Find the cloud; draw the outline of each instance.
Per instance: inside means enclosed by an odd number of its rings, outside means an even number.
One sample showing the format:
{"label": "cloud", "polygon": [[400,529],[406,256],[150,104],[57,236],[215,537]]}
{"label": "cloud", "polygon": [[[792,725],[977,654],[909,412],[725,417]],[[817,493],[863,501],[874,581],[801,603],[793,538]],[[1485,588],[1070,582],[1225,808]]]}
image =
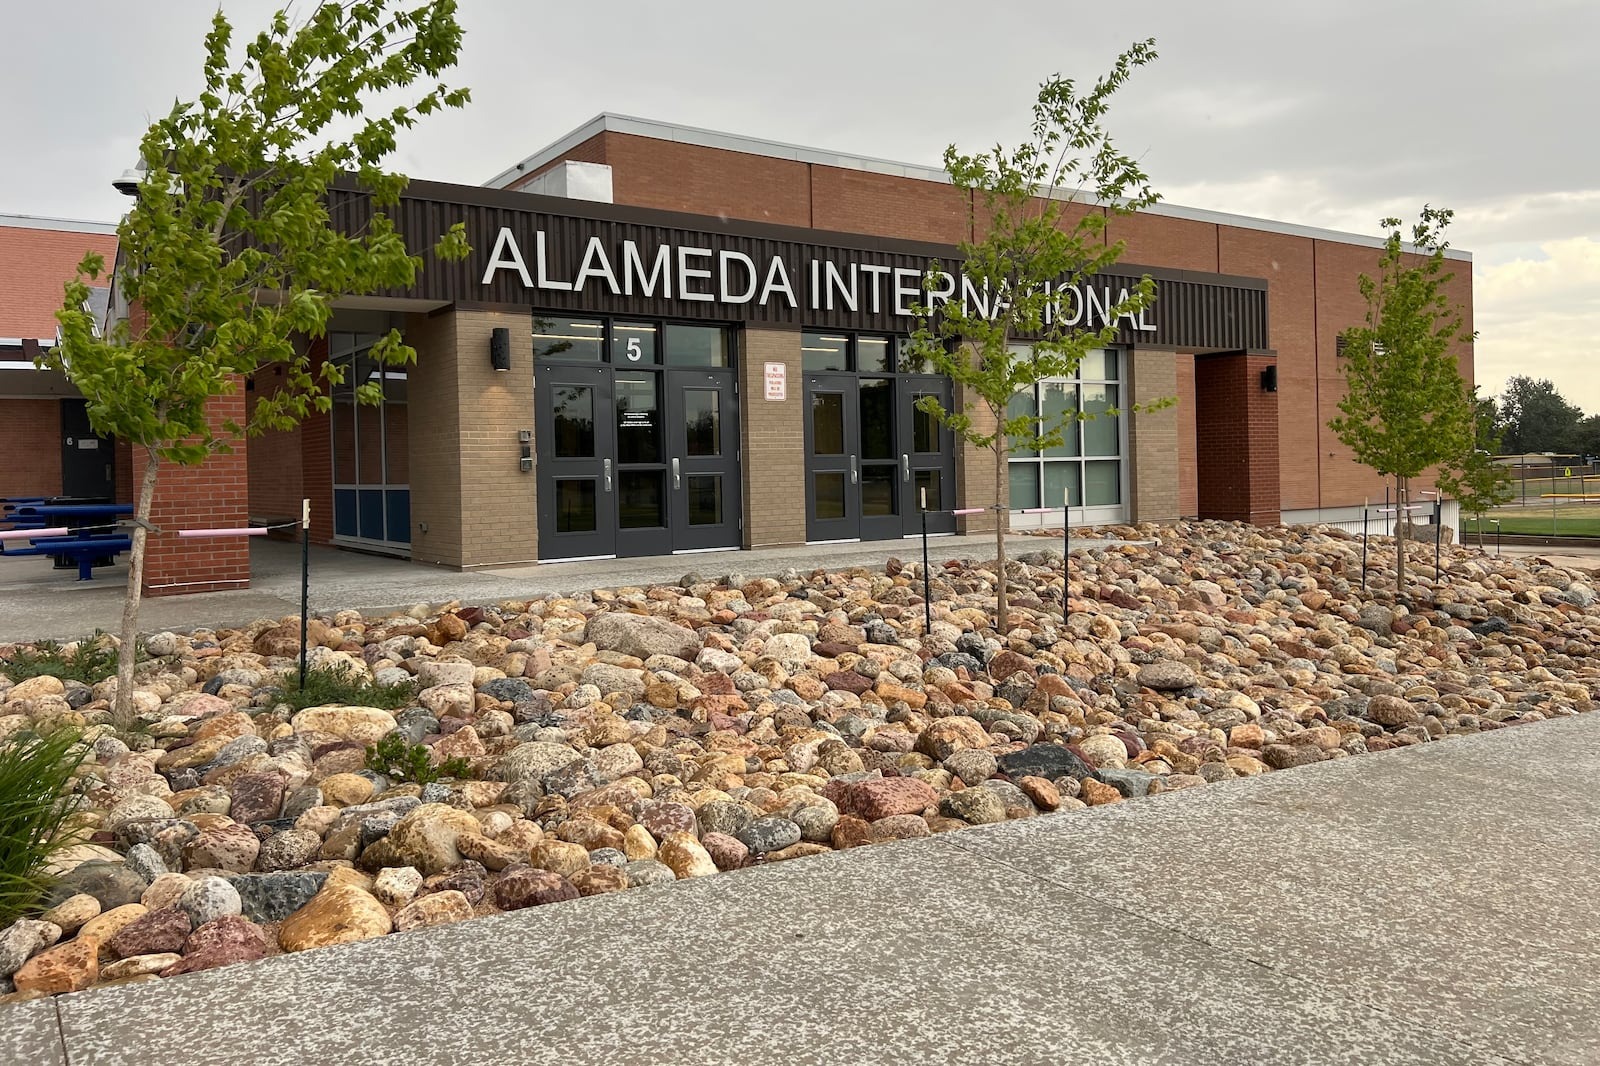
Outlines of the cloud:
{"label": "cloud", "polygon": [[1600,412],[1600,289],[1600,239],[1584,236],[1543,242],[1537,258],[1516,258],[1494,266],[1480,266],[1475,272],[1476,324],[1481,334],[1476,346],[1476,377],[1486,393],[1499,392],[1508,377],[1519,374],[1553,379],[1566,398],[1591,413]]}

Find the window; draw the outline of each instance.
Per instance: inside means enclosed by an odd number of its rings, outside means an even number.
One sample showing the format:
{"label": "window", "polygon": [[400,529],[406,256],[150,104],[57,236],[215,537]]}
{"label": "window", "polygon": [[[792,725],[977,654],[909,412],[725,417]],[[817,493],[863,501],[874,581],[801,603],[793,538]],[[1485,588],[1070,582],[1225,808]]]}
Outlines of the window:
{"label": "window", "polygon": [[[378,545],[401,546],[410,544],[408,379],[405,367],[385,366],[370,356],[379,334],[338,332],[329,334],[329,359],[342,367],[344,380],[333,389],[333,408],[330,419],[334,498],[334,530],[336,537]],[[357,404],[356,389],[369,384],[377,385],[382,396],[378,404]]]}
{"label": "window", "polygon": [[604,325],[600,320],[586,319],[554,318],[535,316],[533,322],[534,355],[538,359],[556,359],[564,361],[603,362]]}
{"label": "window", "polygon": [[1064,501],[1072,507],[1119,507],[1122,503],[1122,472],[1121,355],[1117,350],[1105,349],[1088,352],[1072,377],[1047,379],[1018,392],[1008,407],[1008,417],[1033,414],[1041,436],[1059,433],[1059,440],[1038,450],[1013,446],[1009,465],[1010,507],[1014,510],[1043,507],[1060,508]]}
{"label": "window", "polygon": [[848,353],[849,338],[841,334],[812,332],[802,332],[801,352],[803,369],[807,372],[826,371],[845,371],[850,369]]}

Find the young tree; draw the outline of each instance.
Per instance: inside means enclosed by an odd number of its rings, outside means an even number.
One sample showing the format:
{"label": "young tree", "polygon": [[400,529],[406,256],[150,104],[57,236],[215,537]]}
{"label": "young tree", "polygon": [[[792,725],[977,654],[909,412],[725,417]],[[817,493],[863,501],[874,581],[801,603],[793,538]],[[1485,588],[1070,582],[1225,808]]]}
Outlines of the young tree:
{"label": "young tree", "polygon": [[1473,514],[1476,518],[1479,546],[1483,546],[1483,519],[1486,512],[1508,501],[1513,493],[1509,473],[1505,467],[1492,461],[1501,448],[1497,428],[1497,408],[1493,397],[1477,397],[1475,388],[1472,404],[1473,418],[1473,446],[1470,452],[1442,465],[1437,480],[1441,492],[1456,499],[1463,514]]}
{"label": "young tree", "polygon": [[[943,300],[939,263],[928,273],[927,302],[914,308],[919,324],[906,350],[911,361],[926,361],[961,388],[965,399],[959,410],[947,410],[931,396],[918,402],[965,443],[992,453],[995,484],[998,632],[1009,630],[1005,538],[1007,527],[1008,457],[1012,449],[1061,446],[1066,428],[1082,414],[1041,421],[1034,413],[1007,416],[1014,395],[1044,379],[1072,375],[1087,352],[1114,342],[1119,317],[1137,314],[1154,300],[1154,283],[1147,277],[1108,309],[1099,328],[1063,306],[1062,288],[1079,285],[1117,263],[1125,244],[1103,241],[1109,219],[1149,206],[1158,201],[1137,161],[1117,150],[1103,124],[1111,96],[1141,67],[1157,58],[1153,39],[1140,41],[1118,56],[1110,71],[1082,95],[1073,80],[1056,75],[1042,83],[1032,112],[1031,137],[1011,151],[1003,147],[968,155],[950,145],[943,160],[955,187],[967,193],[973,231],[984,236],[961,244],[960,272],[988,297],[989,306],[965,306],[959,294]],[[1080,199],[1105,210],[1072,211]]]}
{"label": "young tree", "polygon": [[1471,341],[1476,334],[1463,333],[1463,317],[1443,291],[1453,275],[1446,272],[1444,232],[1454,213],[1426,205],[1411,230],[1411,250],[1403,243],[1400,219],[1388,218],[1380,224],[1390,231],[1380,258],[1378,277],[1360,275],[1359,289],[1367,304],[1365,325],[1345,329],[1344,371],[1348,390],[1338,405],[1341,413],[1328,424],[1361,463],[1396,481],[1396,596],[1405,595],[1405,541],[1403,525],[1408,519],[1409,480],[1436,465],[1462,462],[1476,447],[1474,400],[1450,350],[1455,340]]}
{"label": "young tree", "polygon": [[[86,256],[59,312],[60,344],[41,361],[65,372],[86,399],[92,428],[143,449],[122,628],[115,720],[130,724],[135,641],[146,545],[153,530],[149,519],[160,463],[200,464],[244,433],[284,428],[331,407],[329,388],[343,379],[339,365],[327,361],[316,373],[298,336],[323,336],[335,301],[344,296],[412,285],[422,260],[410,253],[383,210],[396,204],[407,179],[382,167],[399,131],[439,108],[464,106],[469,92],[438,80],[456,61],[462,37],[454,0],[399,7],[396,0],[327,0],[296,24],[280,10],[231,67],[232,26],[219,9],[206,38],[202,91],[193,102],[179,102],[147,130],[140,144],[144,173],[134,204],[118,228],[119,256],[111,284],[131,312],[102,335],[85,305],[89,282],[107,274],[101,256]],[[285,388],[258,401],[248,426],[208,419],[208,400],[235,389],[243,376],[274,362],[285,366]],[[371,209],[355,218],[330,214],[329,189],[347,174],[370,196]],[[373,348],[373,358],[393,365],[416,357],[393,330]],[[459,225],[440,238],[439,255],[458,259],[469,251]],[[377,402],[376,384],[359,382],[358,400]]]}

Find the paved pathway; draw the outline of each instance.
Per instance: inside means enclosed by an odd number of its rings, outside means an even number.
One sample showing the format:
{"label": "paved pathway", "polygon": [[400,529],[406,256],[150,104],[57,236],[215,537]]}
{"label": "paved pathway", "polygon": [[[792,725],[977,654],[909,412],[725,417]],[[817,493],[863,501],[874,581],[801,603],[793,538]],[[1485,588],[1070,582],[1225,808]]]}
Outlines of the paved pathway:
{"label": "paved pathway", "polygon": [[[591,562],[554,563],[464,572],[322,547],[312,548],[310,601],[314,610],[405,608],[420,602],[439,603],[455,600],[490,602],[584,589],[673,582],[692,570],[714,578],[736,570],[752,577],[769,576],[787,568],[879,566],[892,555],[910,561],[921,558],[919,539],[666,556]],[[92,582],[76,582],[70,574],[52,570],[48,559],[0,559],[0,641],[79,638],[99,629],[114,632],[119,626],[126,571],[122,564],[99,572]],[[145,632],[242,623],[261,617],[278,618],[299,613],[300,547],[286,542],[258,541],[252,545],[252,587],[248,590],[145,599],[140,624]],[[930,558],[937,562],[960,557],[993,558],[993,534],[931,538]],[[1008,536],[1008,553],[1061,547],[1059,542],[1049,538]]]}
{"label": "paved pathway", "polygon": [[1591,1064],[1600,1061],[1600,845],[1600,713],[1269,775],[1065,816],[988,827],[580,901],[158,982],[107,988],[0,1010],[0,1062],[82,1066],[268,1066],[305,1063],[508,1064],[1242,1063]]}

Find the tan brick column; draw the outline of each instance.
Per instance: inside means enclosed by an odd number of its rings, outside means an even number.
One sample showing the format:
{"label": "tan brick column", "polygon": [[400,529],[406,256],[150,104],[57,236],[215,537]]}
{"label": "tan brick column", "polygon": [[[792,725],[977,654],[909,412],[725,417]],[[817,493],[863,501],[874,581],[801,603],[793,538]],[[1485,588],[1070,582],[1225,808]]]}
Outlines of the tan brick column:
{"label": "tan brick column", "polygon": [[[535,429],[534,376],[527,314],[457,311],[431,316],[414,316],[407,323],[407,339],[418,351],[418,362],[409,372],[412,551],[414,560],[467,569],[534,561],[537,556],[536,474],[520,472],[518,431]],[[492,370],[489,357],[490,335],[496,326],[511,329],[512,366],[508,373]]]}
{"label": "tan brick column", "polygon": [[[747,328],[742,333],[739,367],[745,548],[803,544],[806,540],[805,405],[800,346],[801,332]],[[766,363],[781,363],[786,369],[786,398],[782,401],[766,400],[764,383]]]}
{"label": "tan brick column", "polygon": [[[1130,519],[1135,522],[1171,522],[1179,517],[1178,411],[1175,404],[1157,411],[1129,414],[1128,453],[1130,464]],[[1177,397],[1177,358],[1175,353],[1155,350],[1139,350],[1128,353],[1127,405],[1147,405]]]}
{"label": "tan brick column", "polygon": [[[956,444],[957,509],[974,508],[991,508],[995,502],[996,475],[994,454],[990,449],[976,447],[958,438]],[[973,431],[980,433],[991,432],[995,425],[995,418],[987,403],[974,392],[958,384],[955,388],[953,399],[957,410],[971,415]],[[984,514],[959,517],[957,528],[961,533],[993,532],[995,525],[994,511],[986,510]],[[1009,479],[1001,487],[1008,497]]]}

